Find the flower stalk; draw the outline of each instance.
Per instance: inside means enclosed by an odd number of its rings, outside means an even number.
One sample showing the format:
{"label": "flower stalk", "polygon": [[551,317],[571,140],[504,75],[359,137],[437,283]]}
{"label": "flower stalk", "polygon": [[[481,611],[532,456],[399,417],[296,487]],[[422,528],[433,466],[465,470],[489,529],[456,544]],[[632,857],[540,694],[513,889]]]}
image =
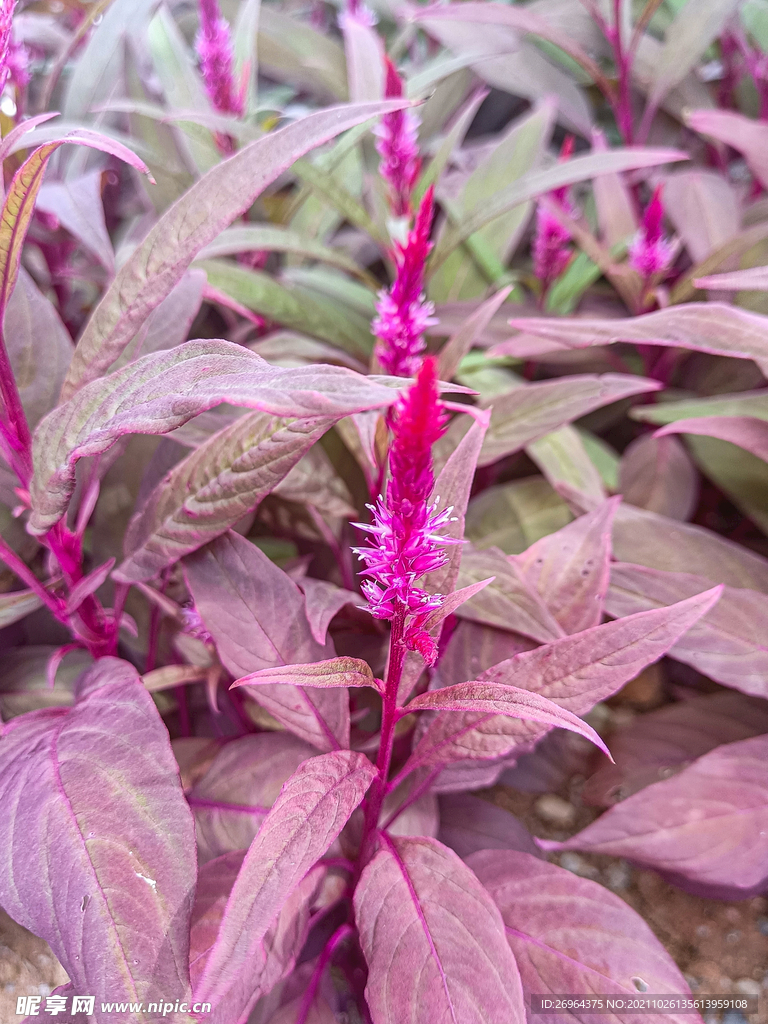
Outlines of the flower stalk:
{"label": "flower stalk", "polygon": [[437,512],[437,501],[428,504],[434,485],[432,447],[445,431],[445,411],[439,399],[436,363],[429,357],[422,364],[415,382],[400,402],[392,418],[393,440],[389,459],[390,477],[385,494],[371,508],[373,523],[356,525],[369,535],[369,546],[355,549],[364,564],[362,589],[374,617],[391,621],[388,669],[383,692],[381,739],[377,761],[378,775],[367,798],[363,847],[363,861],[375,834],[387,786],[396,726],[399,716],[398,693],[407,651],[418,652],[429,666],[436,662],[437,643],[425,627],[429,616],[443,604],[443,596],[430,594],[418,584],[422,577],[444,566],[448,560],[442,546],[451,541],[440,533],[451,520],[452,508]]}

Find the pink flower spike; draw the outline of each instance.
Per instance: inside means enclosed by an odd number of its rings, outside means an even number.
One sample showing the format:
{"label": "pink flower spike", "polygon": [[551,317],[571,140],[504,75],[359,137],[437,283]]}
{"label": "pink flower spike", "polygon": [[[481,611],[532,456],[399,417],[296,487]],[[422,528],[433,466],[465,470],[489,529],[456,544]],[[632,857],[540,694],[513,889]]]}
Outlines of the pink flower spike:
{"label": "pink flower spike", "polygon": [[444,434],[446,417],[439,396],[435,361],[431,357],[424,360],[415,382],[400,400],[393,418],[393,441],[389,459],[390,477],[386,492],[371,509],[374,517],[371,524],[355,524],[369,534],[369,546],[355,550],[365,565],[362,575],[369,577],[361,586],[374,617],[390,620],[401,615],[403,623],[403,643],[408,650],[417,651],[430,666],[437,657],[436,643],[424,627],[428,616],[444,602],[440,595],[431,595],[416,583],[421,577],[445,565],[448,559],[439,546],[452,542],[440,534],[451,518],[452,508],[437,513],[435,504],[427,505],[433,487],[432,446]]}
{"label": "pink flower spike", "polygon": [[[571,260],[573,254],[569,247],[570,235],[553,214],[542,204],[537,204],[536,227],[532,246],[534,269],[534,273],[542,285],[544,294],[556,279],[564,272]],[[549,193],[548,199],[570,217],[575,217],[576,213],[570,200],[568,187],[564,186]],[[573,136],[567,136],[562,145],[559,160],[565,163],[573,153],[574,140]]]}
{"label": "pink flower spike", "polygon": [[0,91],[5,87],[12,69],[11,65],[14,53],[14,45],[12,37],[12,23],[16,0],[0,0]]}
{"label": "pink flower spike", "polygon": [[242,116],[244,109],[244,91],[236,88],[234,77],[234,60],[230,27],[228,23],[221,15],[217,0],[200,0],[200,28],[196,42],[196,48],[200,61],[201,71],[209,97],[216,110],[222,113]]}
{"label": "pink flower spike", "polygon": [[[376,147],[381,158],[380,171],[389,188],[391,210],[395,216],[410,216],[412,208],[411,198],[421,167],[417,137],[420,120],[411,110],[401,110],[383,116],[379,125],[373,130],[378,139]],[[401,98],[404,94],[402,80],[389,58],[385,56],[386,68],[385,98]]]}
{"label": "pink flower spike", "polygon": [[662,186],[658,185],[654,191],[651,199],[644,213],[641,227],[629,247],[629,264],[647,280],[665,272],[669,268],[674,252],[672,244],[663,234],[663,224],[664,210],[662,200]]}
{"label": "pink flower spike", "polygon": [[433,187],[425,193],[419,209],[414,227],[408,236],[405,245],[395,244],[394,254],[396,266],[395,280],[390,290],[380,292],[376,307],[378,315],[372,322],[372,331],[379,340],[376,349],[376,355],[383,370],[392,376],[413,376],[418,369],[425,346],[423,335],[427,327],[437,322],[432,316],[434,305],[426,301],[422,291],[426,259],[432,247],[429,237],[433,212]]}

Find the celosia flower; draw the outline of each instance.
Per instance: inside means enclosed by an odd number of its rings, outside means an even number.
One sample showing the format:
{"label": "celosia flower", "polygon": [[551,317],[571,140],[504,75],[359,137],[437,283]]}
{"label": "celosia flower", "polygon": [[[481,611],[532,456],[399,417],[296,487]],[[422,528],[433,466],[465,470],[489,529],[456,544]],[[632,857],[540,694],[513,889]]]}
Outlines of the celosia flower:
{"label": "celosia flower", "polygon": [[12,21],[16,0],[0,0],[0,91],[5,87],[11,70],[10,61],[13,49],[12,30]]}
{"label": "celosia flower", "polygon": [[663,223],[664,209],[661,199],[662,185],[657,186],[645,211],[640,229],[631,243],[629,249],[629,264],[647,280],[667,270],[674,254],[674,249],[671,243],[663,234]]}
{"label": "celosia flower", "polygon": [[389,458],[390,477],[385,497],[380,496],[376,505],[368,506],[374,515],[372,525],[356,524],[370,534],[369,547],[355,549],[366,566],[361,575],[369,577],[361,586],[371,612],[377,619],[399,619],[406,649],[419,652],[428,664],[433,664],[437,654],[435,641],[424,627],[429,615],[442,604],[443,596],[431,595],[417,584],[418,580],[446,564],[447,558],[440,545],[452,542],[439,534],[451,519],[452,507],[437,513],[437,502],[427,504],[433,488],[432,447],[445,431],[445,414],[439,399],[436,366],[432,357],[423,362],[416,381],[401,400],[393,416],[393,441]]}
{"label": "celosia flower", "polygon": [[[380,171],[389,188],[391,209],[395,216],[408,216],[411,212],[411,198],[421,167],[417,138],[417,132],[420,121],[414,112],[406,109],[384,115],[373,133],[379,138],[375,146],[381,158]],[[399,98],[403,96],[403,84],[392,62],[386,56],[386,98]]]}
{"label": "celosia flower", "polygon": [[373,27],[377,22],[377,18],[374,12],[363,3],[362,0],[348,0],[346,10],[340,13],[338,20],[339,26],[343,31],[345,22],[350,20],[367,27]]}
{"label": "celosia flower", "polygon": [[[573,254],[569,247],[570,235],[546,206],[540,203],[537,208],[536,227],[532,247],[535,276],[540,280],[544,293],[556,278],[560,276],[568,266]],[[570,217],[575,217],[576,213],[570,200],[568,187],[564,186],[549,193],[548,199]],[[567,161],[573,152],[573,136],[567,136],[561,149],[560,162]]]}
{"label": "celosia flower", "polygon": [[386,373],[396,376],[412,376],[418,370],[425,347],[424,334],[427,327],[437,322],[432,316],[434,304],[426,301],[422,291],[426,259],[432,246],[429,240],[433,208],[433,189],[429,188],[423,199],[414,226],[408,235],[405,245],[395,244],[394,254],[396,266],[395,280],[390,290],[380,292],[376,307],[378,315],[372,323],[372,331],[379,340],[375,350],[378,361]]}
{"label": "celosia flower", "polygon": [[222,113],[242,116],[244,109],[244,90],[236,87],[234,76],[234,61],[230,27],[228,23],[221,15],[217,0],[200,0],[200,27],[196,42],[196,48],[200,61],[201,71],[208,94],[216,110]]}

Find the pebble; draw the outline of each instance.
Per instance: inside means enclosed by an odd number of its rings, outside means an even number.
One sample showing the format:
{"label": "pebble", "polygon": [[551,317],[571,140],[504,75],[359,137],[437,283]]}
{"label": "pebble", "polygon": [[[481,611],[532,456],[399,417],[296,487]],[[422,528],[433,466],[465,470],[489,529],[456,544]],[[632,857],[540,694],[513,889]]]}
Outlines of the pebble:
{"label": "pebble", "polygon": [[590,864],[577,854],[569,851],[567,851],[560,856],[560,866],[565,869],[580,876],[594,879],[600,876],[597,868]]}
{"label": "pebble", "polygon": [[620,891],[628,888],[631,881],[631,869],[628,863],[624,860],[620,860],[615,863],[611,864],[604,872],[605,883],[610,889]]}
{"label": "pebble", "polygon": [[746,1016],[739,1011],[729,1010],[724,1013],[722,1019],[722,1024],[748,1024],[748,1020]]}
{"label": "pebble", "polygon": [[760,983],[754,979],[745,977],[737,980],[733,984],[733,988],[734,992],[741,995],[758,996],[762,995],[762,987]]}
{"label": "pebble", "polygon": [[561,797],[551,794],[546,794],[538,798],[534,806],[535,812],[540,819],[551,824],[562,826],[569,826],[574,824],[576,819],[576,811],[574,807]]}
{"label": "pebble", "polygon": [[768,936],[768,918],[762,917],[757,920],[757,927],[761,934]]}

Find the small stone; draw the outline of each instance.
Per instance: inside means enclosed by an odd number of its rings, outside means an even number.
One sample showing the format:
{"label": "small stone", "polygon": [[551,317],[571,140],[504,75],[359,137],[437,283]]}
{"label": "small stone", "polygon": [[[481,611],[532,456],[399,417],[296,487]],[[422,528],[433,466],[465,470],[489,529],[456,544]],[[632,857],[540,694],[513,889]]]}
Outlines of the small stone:
{"label": "small stone", "polygon": [[757,919],[757,927],[761,934],[768,936],[768,918],[762,917]]}
{"label": "small stone", "polygon": [[697,992],[701,984],[700,979],[690,974],[684,973],[685,980],[692,992]]}
{"label": "small stone", "polygon": [[732,945],[736,943],[741,939],[742,935],[741,931],[737,930],[729,932],[726,936],[726,942]]}
{"label": "small stone", "polygon": [[710,926],[706,924],[701,924],[696,929],[696,935],[700,937],[707,937],[711,934],[711,930]]}
{"label": "small stone", "polygon": [[576,810],[572,805],[562,798],[553,794],[545,794],[538,799],[535,804],[535,812],[540,819],[551,824],[565,827],[575,824]]}
{"label": "small stone", "polygon": [[759,982],[751,978],[746,977],[736,980],[733,984],[733,990],[736,994],[751,996],[758,996],[762,994],[762,987]]}
{"label": "small stone", "polygon": [[569,871],[580,876],[594,879],[599,876],[598,870],[591,864],[586,861],[577,854],[569,851],[562,854],[560,858],[560,866]]}
{"label": "small stone", "polygon": [[611,889],[617,891],[625,890],[629,887],[631,880],[631,869],[628,863],[624,860],[620,860],[608,867],[605,872],[605,884]]}
{"label": "small stone", "polygon": [[748,1024],[748,1019],[740,1012],[731,1010],[723,1013],[722,1024]]}

